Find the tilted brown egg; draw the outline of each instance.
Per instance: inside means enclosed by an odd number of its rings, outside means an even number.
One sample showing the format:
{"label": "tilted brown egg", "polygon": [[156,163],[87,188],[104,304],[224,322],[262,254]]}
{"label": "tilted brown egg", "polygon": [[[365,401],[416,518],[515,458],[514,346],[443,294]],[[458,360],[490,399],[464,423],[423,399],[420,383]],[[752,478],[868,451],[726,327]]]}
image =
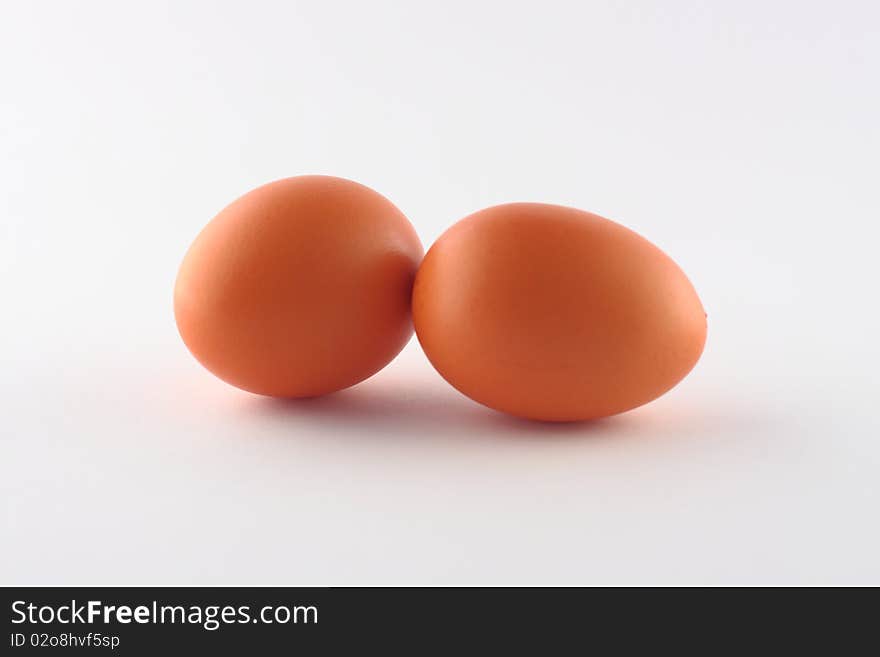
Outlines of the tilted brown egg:
{"label": "tilted brown egg", "polygon": [[692,284],[674,261],[647,240],[623,226],[593,214],[567,207],[532,203],[513,203],[478,211],[450,227],[429,250],[417,274],[413,295],[413,313],[417,336],[431,363],[448,382],[471,398],[494,409],[531,419],[562,421],[590,419],[619,413],[649,402],[673,387],[693,368],[702,353],[707,331],[706,315]]}
{"label": "tilted brown egg", "polygon": [[412,332],[410,311],[411,285],[424,250],[410,222],[391,202],[373,190],[352,181],[326,176],[304,176],[275,181],[249,192],[228,206],[203,229],[187,253],[176,280],[174,304],[180,335],[194,356],[215,375],[235,386],[256,393],[281,397],[315,396],[346,388],[368,377],[388,363],[407,342]]}

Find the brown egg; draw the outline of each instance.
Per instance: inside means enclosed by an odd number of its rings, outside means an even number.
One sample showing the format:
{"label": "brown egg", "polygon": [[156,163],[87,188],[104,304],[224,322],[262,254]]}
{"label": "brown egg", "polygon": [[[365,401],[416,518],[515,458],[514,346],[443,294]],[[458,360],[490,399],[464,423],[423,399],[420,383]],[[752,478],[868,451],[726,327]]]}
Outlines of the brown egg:
{"label": "brown egg", "polygon": [[413,295],[413,314],[417,336],[430,361],[443,377],[465,395],[491,408],[526,418],[555,421],[583,420],[616,414],[647,403],[671,388],[691,370],[702,353],[706,335],[706,315],[692,286],[680,268],[658,248],[629,229],[594,214],[556,205],[517,203],[484,209],[463,219],[446,231],[428,251],[417,275]]}
{"label": "brown egg", "polygon": [[207,369],[234,386],[256,393],[281,397],[308,397],[336,391],[358,383],[381,369],[401,350],[411,336],[410,299],[413,279],[424,250],[410,222],[392,203],[373,190],[352,181],[326,176],[303,176],[276,181],[253,190],[229,205],[202,230],[184,258],[176,283],[174,305],[178,329],[189,350]]}

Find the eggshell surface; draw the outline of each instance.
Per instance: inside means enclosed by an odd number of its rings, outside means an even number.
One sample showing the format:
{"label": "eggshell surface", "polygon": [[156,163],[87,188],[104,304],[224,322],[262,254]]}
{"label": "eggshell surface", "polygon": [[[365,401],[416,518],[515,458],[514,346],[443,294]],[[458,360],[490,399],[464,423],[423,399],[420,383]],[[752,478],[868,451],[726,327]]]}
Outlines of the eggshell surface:
{"label": "eggshell surface", "polygon": [[465,395],[491,408],[521,417],[552,421],[584,420],[616,414],[647,403],[673,387],[693,368],[702,353],[707,332],[706,315],[692,284],[673,260],[644,238],[617,223],[578,209],[546,204],[516,203],[489,208],[468,216],[450,228],[430,248],[418,272],[413,293],[413,314],[417,336],[429,360],[444,378]]}
{"label": "eggshell surface", "polygon": [[182,261],[175,288],[174,307],[179,332],[190,351],[207,369],[230,384],[255,393],[280,397],[309,397],[340,390],[366,379],[384,366],[403,348],[412,333],[410,306],[413,279],[424,250],[410,222],[390,201],[367,187],[345,179],[323,176],[302,176],[272,182],[247,193],[220,212],[200,233]]}

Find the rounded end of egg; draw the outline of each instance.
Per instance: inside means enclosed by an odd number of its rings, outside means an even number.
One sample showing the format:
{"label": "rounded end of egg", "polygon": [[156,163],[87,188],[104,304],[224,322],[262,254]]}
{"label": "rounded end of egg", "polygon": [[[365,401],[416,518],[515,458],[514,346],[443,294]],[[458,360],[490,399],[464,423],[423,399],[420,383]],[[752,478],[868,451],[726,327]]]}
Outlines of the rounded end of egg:
{"label": "rounded end of egg", "polygon": [[412,335],[410,304],[412,283],[424,250],[410,222],[392,203],[373,190],[352,181],[326,176],[302,176],[276,181],[253,190],[230,204],[201,231],[182,262],[175,285],[174,310],[180,336],[196,359],[218,377],[235,386],[254,393],[278,397],[312,397],[349,387],[371,376],[394,358]]}

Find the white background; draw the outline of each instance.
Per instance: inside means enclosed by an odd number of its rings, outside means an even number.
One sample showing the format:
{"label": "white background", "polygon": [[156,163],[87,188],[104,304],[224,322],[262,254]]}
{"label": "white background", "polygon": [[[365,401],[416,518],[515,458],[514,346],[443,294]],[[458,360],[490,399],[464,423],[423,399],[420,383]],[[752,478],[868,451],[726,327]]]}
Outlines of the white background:
{"label": "white background", "polygon": [[[0,0],[0,490],[2,494],[0,581],[7,584],[818,584],[880,583],[880,367],[878,293],[880,105],[880,9],[873,1],[623,2],[53,2]],[[544,425],[508,419],[462,397],[439,379],[413,341],[393,365],[354,389],[316,401],[284,402],[250,396],[216,380],[191,358],[176,334],[171,301],[177,266],[197,231],[229,201],[262,182],[307,172],[357,179],[389,197],[412,219],[426,247],[453,221],[484,206],[518,199],[569,204],[613,218],[647,236],[682,264],[710,315],[707,350],[694,372],[669,395],[633,413],[585,425]]]}

